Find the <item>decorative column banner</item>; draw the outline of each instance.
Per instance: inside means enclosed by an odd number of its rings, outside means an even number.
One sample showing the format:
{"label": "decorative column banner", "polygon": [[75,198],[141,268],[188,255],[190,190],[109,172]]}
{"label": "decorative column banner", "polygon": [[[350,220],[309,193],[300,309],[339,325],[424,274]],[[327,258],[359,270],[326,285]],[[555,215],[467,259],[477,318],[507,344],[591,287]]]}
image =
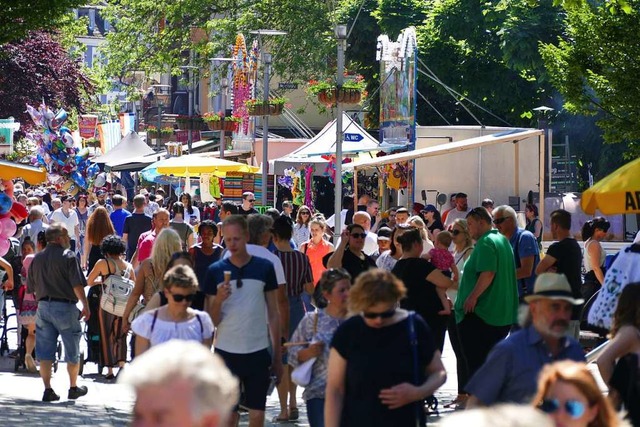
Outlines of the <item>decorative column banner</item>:
{"label": "decorative column banner", "polygon": [[402,31],[396,42],[391,42],[386,34],[378,37],[376,59],[380,61],[381,72],[380,109],[380,132],[382,145],[405,146],[415,144],[416,77],[416,61],[417,49],[415,27],[409,27]]}
{"label": "decorative column banner", "polygon": [[98,115],[79,115],[78,122],[78,126],[80,137],[84,139],[90,139],[95,137],[96,130],[98,123]]}
{"label": "decorative column banner", "polygon": [[253,87],[251,73],[253,61],[247,49],[245,38],[242,34],[237,34],[232,56],[234,60],[232,63],[233,78],[232,82],[233,100],[233,114],[242,118],[242,125],[237,132],[238,139],[249,139],[253,140],[253,121],[249,116],[244,102],[251,99]]}

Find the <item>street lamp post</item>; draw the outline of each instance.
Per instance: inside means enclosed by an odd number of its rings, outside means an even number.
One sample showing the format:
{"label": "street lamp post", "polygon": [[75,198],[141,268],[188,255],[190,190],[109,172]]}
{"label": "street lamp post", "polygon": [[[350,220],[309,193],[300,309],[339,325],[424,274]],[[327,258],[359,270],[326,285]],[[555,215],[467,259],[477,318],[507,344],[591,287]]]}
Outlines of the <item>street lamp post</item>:
{"label": "street lamp post", "polygon": [[[336,171],[334,183],[335,187],[334,212],[335,223],[334,230],[334,241],[337,241],[342,229],[341,217],[342,201],[342,150],[343,132],[342,107],[338,96],[336,96],[336,109],[337,113],[336,122],[336,162],[335,169]],[[337,25],[335,29],[335,33],[337,40],[337,62],[336,91],[338,93],[342,87],[344,80],[344,60],[346,48],[347,33],[347,29],[346,25]]]}
{"label": "street lamp post", "polygon": [[[268,113],[263,116],[263,128],[262,171],[262,207],[267,206],[268,170],[268,140],[269,118],[269,110],[263,107],[263,112]],[[264,105],[268,105],[269,99],[270,70],[271,66],[272,58],[271,54],[265,52],[262,56],[264,67],[263,97]]]}
{"label": "street lamp post", "polygon": [[[194,122],[192,117],[194,112],[194,96],[193,92],[194,88],[193,81],[194,74],[193,70],[199,68],[196,66],[188,65],[179,67],[182,70],[188,70],[188,82],[187,86],[188,92],[188,115],[190,123],[188,130],[188,148],[189,154],[192,154],[193,133],[192,132]],[[191,55],[190,57],[190,63],[191,61]]]}
{"label": "street lamp post", "polygon": [[[226,107],[227,99],[226,101],[228,87],[229,83],[227,78],[225,77],[220,80],[221,92],[221,105],[223,113],[226,117]],[[224,158],[225,144],[225,136],[224,123],[222,129],[220,132],[220,145],[219,150],[221,159]],[[233,58],[229,58],[217,57],[215,58],[211,58],[212,66],[214,61],[227,62],[232,62],[236,60]],[[213,86],[213,71],[210,86]],[[213,112],[213,102],[211,102],[211,109]]]}
{"label": "street lamp post", "polygon": [[[263,115],[263,148],[262,152],[263,156],[262,175],[262,183],[261,190],[262,192],[261,203],[263,207],[267,206],[268,171],[268,115]],[[269,87],[270,71],[272,60],[272,55],[263,50],[262,55],[262,59],[264,66],[264,76],[263,99],[265,105],[268,104],[269,96]],[[259,38],[264,35],[278,36],[287,34],[287,32],[267,29],[262,29],[249,32],[252,34],[257,34]],[[262,46],[260,38],[259,44],[262,51]]]}
{"label": "street lamp post", "polygon": [[158,133],[158,142],[157,146],[160,147],[162,146],[162,132],[161,134],[162,126],[162,109],[165,103],[168,103],[168,99],[170,98],[170,93],[169,93],[171,86],[169,85],[156,84],[151,86],[153,88],[156,101],[157,105],[157,121],[158,125],[157,129]]}

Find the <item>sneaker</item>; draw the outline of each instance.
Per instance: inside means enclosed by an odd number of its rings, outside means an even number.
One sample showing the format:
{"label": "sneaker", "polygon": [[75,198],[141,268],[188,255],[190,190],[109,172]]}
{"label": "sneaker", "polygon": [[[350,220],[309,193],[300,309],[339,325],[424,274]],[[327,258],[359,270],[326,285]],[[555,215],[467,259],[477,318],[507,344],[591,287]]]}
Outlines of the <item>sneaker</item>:
{"label": "sneaker", "polygon": [[68,395],[68,399],[76,399],[87,394],[88,390],[86,386],[80,386],[78,387],[73,387],[69,389]]}
{"label": "sneaker", "polygon": [[32,356],[31,354],[26,354],[25,357],[25,363],[27,370],[31,373],[38,373],[35,361]]}
{"label": "sneaker", "polygon": [[51,388],[47,388],[44,392],[42,400],[44,402],[49,402],[56,401],[60,400],[60,396],[56,394],[54,390]]}

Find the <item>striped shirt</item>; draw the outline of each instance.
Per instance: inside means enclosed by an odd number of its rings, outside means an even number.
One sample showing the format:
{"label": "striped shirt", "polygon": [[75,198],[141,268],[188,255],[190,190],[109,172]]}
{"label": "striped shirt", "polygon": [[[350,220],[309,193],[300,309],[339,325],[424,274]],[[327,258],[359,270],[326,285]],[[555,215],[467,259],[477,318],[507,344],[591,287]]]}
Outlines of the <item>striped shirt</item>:
{"label": "striped shirt", "polygon": [[299,296],[304,290],[304,284],[313,282],[313,278],[309,260],[306,254],[298,251],[293,251],[283,252],[276,249],[275,254],[281,261],[285,272],[286,286],[288,296]]}

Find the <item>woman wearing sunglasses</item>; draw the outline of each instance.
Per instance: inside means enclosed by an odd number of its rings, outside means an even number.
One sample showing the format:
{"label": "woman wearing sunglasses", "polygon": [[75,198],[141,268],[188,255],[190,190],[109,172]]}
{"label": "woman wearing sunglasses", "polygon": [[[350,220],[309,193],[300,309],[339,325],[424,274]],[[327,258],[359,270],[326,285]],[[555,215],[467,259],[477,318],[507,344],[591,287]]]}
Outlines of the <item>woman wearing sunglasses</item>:
{"label": "woman wearing sunglasses", "polygon": [[549,415],[555,423],[556,427],[616,427],[622,425],[611,404],[600,390],[596,381],[585,364],[569,361],[561,361],[546,366],[540,374],[538,386],[538,393],[532,402],[541,410]]}
{"label": "woman wearing sunglasses", "polygon": [[[456,398],[444,407],[449,407],[453,406],[460,409],[464,408],[468,395],[463,389],[469,379],[462,349],[459,338],[458,329],[455,316],[451,316],[448,321],[447,329],[452,347],[456,356],[457,363],[456,366],[458,390],[458,394]],[[464,264],[473,252],[473,241],[470,235],[466,219],[457,219],[452,223],[451,233],[453,237],[454,250],[453,254],[455,262],[461,277],[464,269]],[[450,300],[455,304],[458,291],[459,280],[454,282],[452,287],[447,289],[446,293]]]}
{"label": "woman wearing sunglasses", "polygon": [[310,229],[310,222],[312,218],[311,211],[309,207],[303,205],[299,209],[296,216],[295,223],[293,226],[293,239],[297,247],[301,247],[301,245],[309,240],[311,236]]}
{"label": "woman wearing sunglasses", "polygon": [[167,299],[167,304],[159,308],[145,312],[133,321],[131,328],[136,335],[135,351],[137,357],[152,346],[174,339],[199,341],[208,348],[211,348],[214,328],[213,323],[209,315],[205,312],[189,308],[198,289],[197,279],[191,267],[183,265],[179,265],[167,271],[163,278],[163,291]]}
{"label": "woman wearing sunglasses", "polygon": [[294,368],[312,358],[316,358],[312,368],[311,380],[302,395],[307,407],[307,416],[310,427],[324,427],[325,390],[327,381],[327,367],[331,340],[338,326],[344,322],[347,314],[347,299],[351,281],[350,274],[341,268],[324,271],[317,285],[316,304],[319,309],[314,312],[307,313],[298,325],[291,339],[293,343],[300,344],[290,347],[288,352],[289,356],[288,363]]}
{"label": "woman wearing sunglasses", "polygon": [[363,252],[365,241],[367,234],[363,227],[360,225],[352,223],[347,226],[345,230],[342,231],[340,241],[334,252],[324,256],[327,260],[327,268],[343,268],[348,271],[354,281],[361,273],[372,268],[376,268],[376,264],[374,260]]}
{"label": "woman wearing sunglasses", "polygon": [[[445,381],[446,373],[429,327],[418,314],[409,319],[409,312],[397,307],[407,291],[402,282],[389,272],[377,268],[363,273],[357,278],[349,293],[349,311],[356,314],[344,322],[337,330],[333,338],[329,358],[325,404],[325,423],[326,427],[375,426],[414,427],[419,420],[419,425],[425,425],[424,399],[434,393]],[[411,340],[411,325],[415,334],[415,339]],[[414,355],[413,341],[417,347]]]}

